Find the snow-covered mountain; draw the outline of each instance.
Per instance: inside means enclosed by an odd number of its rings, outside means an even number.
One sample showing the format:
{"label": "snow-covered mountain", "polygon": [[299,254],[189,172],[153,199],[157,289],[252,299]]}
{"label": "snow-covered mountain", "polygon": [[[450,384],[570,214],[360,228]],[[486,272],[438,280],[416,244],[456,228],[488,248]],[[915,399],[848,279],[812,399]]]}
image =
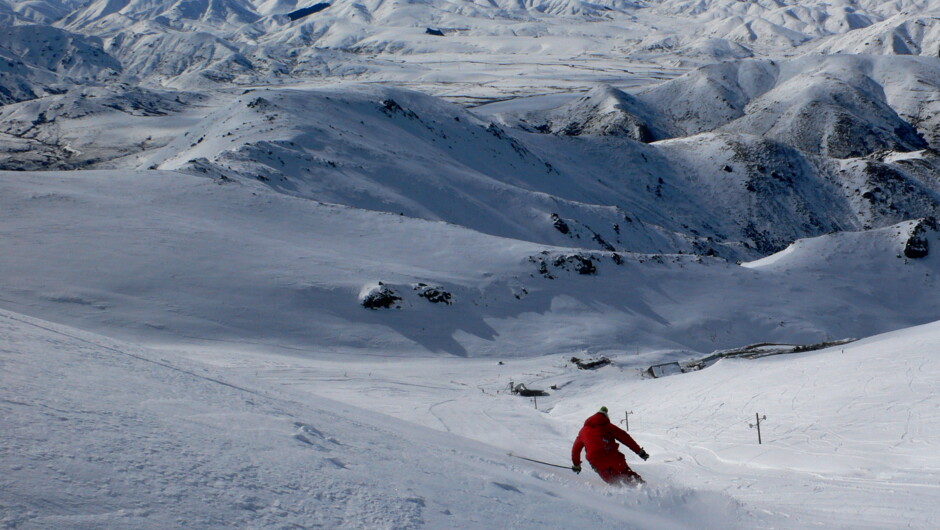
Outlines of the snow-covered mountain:
{"label": "snow-covered mountain", "polygon": [[937,16],[921,16],[916,11],[896,15],[880,22],[871,25],[859,31],[843,34],[822,40],[817,50],[818,53],[829,54],[840,53],[890,55],[919,55],[935,57],[940,53],[940,31],[937,26],[940,21]]}
{"label": "snow-covered mountain", "polygon": [[[0,302],[0,409],[6,421],[0,443],[0,525],[15,527],[200,527],[463,528],[581,526],[669,528],[931,527],[938,465],[933,447],[935,350],[940,309],[940,75],[937,0],[803,2],[715,0],[337,0],[0,0]],[[654,456],[634,466],[650,483],[637,491],[606,488],[590,470],[570,476],[567,452],[582,420],[604,403]],[[533,402],[508,392],[518,382],[546,391]],[[754,414],[768,414],[763,445],[752,441]],[[610,361],[597,371],[578,370],[572,356]],[[554,469],[506,455],[509,451],[559,466]]]}
{"label": "snow-covered mountain", "polygon": [[[494,75],[494,69],[475,66],[481,63],[496,66],[508,55],[521,64],[534,54],[546,58],[545,66],[562,70],[567,78],[592,77],[593,82],[608,81],[589,74],[602,63],[626,69],[637,62],[699,65],[758,54],[796,55],[818,49],[831,52],[931,54],[931,14],[939,10],[930,2],[857,3],[718,2],[544,1],[518,2],[326,2],[309,4],[293,1],[220,0],[195,2],[124,1],[94,0],[60,17],[54,24],[70,31],[106,39],[108,51],[121,61],[128,79],[142,79],[187,88],[236,82],[242,85],[292,82],[299,78],[343,75],[369,78],[406,80],[426,72],[428,61],[455,63],[480,75]],[[206,78],[193,78],[193,72],[221,61]],[[426,79],[436,92],[446,90],[444,79]],[[62,5],[50,2],[43,11],[62,13]],[[27,4],[9,3],[11,13]],[[326,50],[342,52],[334,56],[321,53]],[[54,13],[41,22],[52,23]],[[527,92],[538,88],[527,83]],[[633,59],[624,61],[624,51]]]}
{"label": "snow-covered mountain", "polygon": [[105,80],[115,76],[123,69],[118,61],[103,51],[100,39],[73,34],[49,26],[39,25],[21,25],[9,28],[0,38],[0,47],[6,52],[33,66],[81,81],[85,79],[94,80]]}
{"label": "snow-covered mountain", "polygon": [[0,5],[0,20],[4,25],[11,26],[21,24],[51,24],[68,15],[70,11],[76,7],[70,2],[60,2],[56,0],[36,0],[18,1],[4,0]]}
{"label": "snow-covered mountain", "polygon": [[122,69],[121,63],[103,51],[100,39],[74,34],[45,25],[14,25],[6,28],[0,39],[0,105],[34,99],[44,95],[60,93],[77,84],[102,82],[115,79]]}
{"label": "snow-covered mountain", "polygon": [[260,18],[251,3],[246,0],[204,0],[168,2],[149,0],[96,0],[65,17],[61,22],[64,27],[75,30],[119,31],[131,23],[152,20],[168,28],[178,30],[189,30],[204,27],[209,27],[224,31],[230,28],[252,23]]}
{"label": "snow-covered mountain", "polygon": [[[879,76],[926,72],[922,60],[888,66],[872,59],[837,58],[826,61],[797,60],[797,65],[750,61],[730,63],[680,78],[636,96],[605,87],[549,112],[498,113],[485,120],[455,105],[415,92],[370,85],[344,85],[339,88],[250,90],[213,111],[197,95],[135,89],[77,90],[62,96],[8,106],[3,116],[8,145],[26,151],[6,164],[7,169],[90,167],[184,170],[217,178],[257,182],[287,195],[452,223],[488,234],[552,245],[635,252],[716,254],[730,260],[753,259],[784,248],[794,240],[835,231],[883,227],[911,219],[938,215],[937,159],[926,140],[891,107],[891,102],[922,128],[934,117],[922,117],[930,91],[911,98],[907,92],[880,90]],[[666,107],[666,102],[677,98],[711,101],[718,92],[726,97],[713,107]],[[798,86],[814,87],[820,101],[788,97],[791,71]],[[846,98],[824,91],[829,84],[843,88]],[[805,62],[822,73],[807,79]],[[834,83],[834,73],[842,73],[847,81]],[[680,138],[683,128],[700,134]],[[646,144],[657,136],[673,139]],[[121,134],[87,133],[93,129]]]}
{"label": "snow-covered mountain", "polygon": [[[829,103],[835,117],[818,112],[816,124],[798,118],[807,107],[820,107],[797,100],[798,111],[785,108],[795,100],[773,101],[788,89],[770,90],[775,77],[770,76],[761,106],[740,101],[754,113],[730,121],[702,106],[693,123],[700,128],[716,127],[713,133],[645,145],[612,133],[611,124],[629,123],[634,132],[678,130],[690,123],[639,99],[632,115],[619,103],[604,102],[606,91],[586,95],[587,99],[548,113],[545,118],[565,125],[553,135],[529,113],[524,132],[481,121],[457,107],[420,94],[370,87],[347,86],[340,89],[255,91],[244,94],[141,163],[140,168],[181,169],[223,177],[256,180],[291,195],[458,224],[490,234],[549,244],[626,251],[716,253],[732,260],[780,250],[795,239],[839,230],[877,227],[940,213],[940,188],[932,177],[938,159],[930,152],[905,157],[906,162],[856,158],[878,151],[924,149],[928,144],[880,98],[866,101],[887,116],[856,110],[859,125],[843,119],[852,108]],[[694,77],[668,82],[660,92],[640,96],[664,106],[673,85],[699,87]],[[774,113],[780,114],[774,131],[752,130]],[[871,94],[880,93],[870,88],[868,77],[858,83]],[[742,81],[741,94],[756,90]],[[845,162],[820,156],[856,157]],[[633,116],[661,116],[647,121]],[[776,70],[769,62],[757,67]]]}

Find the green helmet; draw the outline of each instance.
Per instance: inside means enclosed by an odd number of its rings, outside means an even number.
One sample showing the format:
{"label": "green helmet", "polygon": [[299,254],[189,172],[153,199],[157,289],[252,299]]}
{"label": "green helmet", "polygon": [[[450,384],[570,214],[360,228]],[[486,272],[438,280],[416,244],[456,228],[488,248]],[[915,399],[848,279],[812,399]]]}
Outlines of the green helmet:
{"label": "green helmet", "polygon": [[599,408],[599,413],[604,414],[606,417],[608,414],[608,408],[605,406],[603,406]]}

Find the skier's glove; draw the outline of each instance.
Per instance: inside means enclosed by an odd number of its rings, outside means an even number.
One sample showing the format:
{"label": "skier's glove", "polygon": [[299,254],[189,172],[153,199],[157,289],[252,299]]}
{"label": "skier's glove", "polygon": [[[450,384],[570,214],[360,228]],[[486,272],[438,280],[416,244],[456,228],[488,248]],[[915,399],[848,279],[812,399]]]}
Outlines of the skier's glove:
{"label": "skier's glove", "polygon": [[581,471],[581,466],[579,465],[574,465],[570,468],[577,474],[579,474]]}
{"label": "skier's glove", "polygon": [[645,461],[648,460],[649,456],[649,454],[644,450],[646,449],[641,449],[641,450],[638,454],[639,457]]}

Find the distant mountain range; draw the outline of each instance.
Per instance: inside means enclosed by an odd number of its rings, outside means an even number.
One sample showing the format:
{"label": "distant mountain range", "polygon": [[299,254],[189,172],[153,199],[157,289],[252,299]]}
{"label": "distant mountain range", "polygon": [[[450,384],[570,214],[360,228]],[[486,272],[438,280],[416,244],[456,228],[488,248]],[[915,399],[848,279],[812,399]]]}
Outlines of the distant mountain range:
{"label": "distant mountain range", "polygon": [[[65,3],[57,0],[1,1],[0,18],[7,26],[53,25],[68,34],[34,33],[37,44],[25,42],[23,33],[13,33],[0,44],[0,52],[10,60],[24,60],[25,67],[70,74],[72,80],[99,79],[102,72],[117,72],[124,81],[148,81],[181,88],[196,89],[223,85],[284,83],[286,79],[349,77],[386,80],[396,78],[393,57],[425,56],[442,53],[466,59],[474,55],[531,55],[533,49],[575,57],[591,54],[620,59],[624,54],[664,64],[670,62],[699,66],[716,61],[777,54],[858,53],[938,56],[939,48],[936,1],[807,3],[669,0],[665,2],[614,0],[591,3],[579,0],[462,2],[436,1],[303,2],[292,0],[202,0],[198,1],[110,0]],[[71,58],[90,67],[79,71],[50,64],[60,52],[45,49],[37,42],[55,39],[69,42]],[[31,83],[43,83],[34,75],[18,71],[8,74]],[[29,95],[25,92],[7,98],[22,99]]]}

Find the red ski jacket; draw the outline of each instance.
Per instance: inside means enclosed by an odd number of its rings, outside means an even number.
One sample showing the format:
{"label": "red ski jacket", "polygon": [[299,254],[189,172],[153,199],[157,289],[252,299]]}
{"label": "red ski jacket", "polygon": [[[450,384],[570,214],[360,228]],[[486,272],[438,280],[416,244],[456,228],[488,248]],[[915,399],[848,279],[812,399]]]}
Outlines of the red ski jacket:
{"label": "red ski jacket", "polygon": [[576,439],[572,448],[572,463],[578,467],[581,463],[581,451],[586,448],[586,456],[589,463],[596,468],[604,467],[613,461],[622,460],[624,456],[619,452],[617,442],[621,442],[634,452],[638,454],[643,450],[627,432],[612,424],[605,414],[598,412],[586,420]]}

